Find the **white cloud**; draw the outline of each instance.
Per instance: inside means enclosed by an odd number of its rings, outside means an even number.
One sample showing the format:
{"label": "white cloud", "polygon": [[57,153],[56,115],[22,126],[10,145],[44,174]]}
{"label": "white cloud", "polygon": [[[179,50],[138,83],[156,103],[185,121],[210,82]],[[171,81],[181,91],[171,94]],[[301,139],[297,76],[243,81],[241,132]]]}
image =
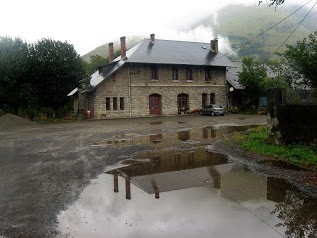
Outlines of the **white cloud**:
{"label": "white cloud", "polygon": [[[8,35],[13,37],[18,36],[28,41],[35,41],[44,37],[68,42],[74,44],[75,48],[80,54],[84,54],[98,46],[107,42],[117,39],[121,36],[138,35],[148,37],[150,33],[156,33],[158,39],[162,37],[171,39],[194,40],[198,40],[209,41],[211,36],[204,28],[195,28],[193,32],[186,30],[192,23],[213,13],[225,5],[241,3],[257,5],[258,0],[198,0],[192,1],[176,0],[170,1],[166,0],[156,1],[136,0],[132,1],[128,0],[114,1],[95,0],[87,1],[81,0],[73,1],[57,0],[53,1],[33,0],[11,0],[9,1],[1,1],[0,6],[1,10],[0,19],[0,36]],[[186,29],[182,31],[179,29]]]}

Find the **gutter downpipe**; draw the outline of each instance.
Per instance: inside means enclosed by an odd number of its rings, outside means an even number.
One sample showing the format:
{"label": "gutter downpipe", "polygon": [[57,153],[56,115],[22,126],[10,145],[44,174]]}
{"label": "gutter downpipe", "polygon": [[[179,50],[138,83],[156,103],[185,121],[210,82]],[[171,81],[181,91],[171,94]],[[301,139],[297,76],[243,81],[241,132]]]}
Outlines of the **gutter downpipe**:
{"label": "gutter downpipe", "polygon": [[129,116],[132,117],[132,107],[131,92],[131,78],[130,71],[130,67],[128,67],[128,89],[129,105]]}

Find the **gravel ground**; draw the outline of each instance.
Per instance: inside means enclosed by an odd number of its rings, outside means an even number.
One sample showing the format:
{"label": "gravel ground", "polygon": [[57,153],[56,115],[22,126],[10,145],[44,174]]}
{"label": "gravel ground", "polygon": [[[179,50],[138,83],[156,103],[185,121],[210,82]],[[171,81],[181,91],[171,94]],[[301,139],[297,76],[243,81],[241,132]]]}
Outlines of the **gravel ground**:
{"label": "gravel ground", "polygon": [[[56,215],[75,201],[79,197],[80,193],[90,182],[94,178],[103,173],[106,167],[117,163],[122,160],[132,158],[134,153],[149,149],[146,145],[138,145],[126,147],[95,147],[90,145],[96,142],[117,137],[124,133],[131,137],[147,135],[156,130],[164,133],[205,126],[266,124],[266,116],[252,115],[226,115],[222,117],[214,117],[194,115],[181,115],[170,117],[159,117],[90,121],[40,125],[28,124],[15,126],[11,124],[7,128],[3,120],[0,129],[0,237],[54,237],[58,236],[56,229]],[[213,149],[227,154],[242,162],[251,164],[256,172],[281,176],[280,171],[253,163],[255,157],[232,145],[216,142]],[[286,172],[289,180],[292,181],[311,193],[316,194],[316,187],[297,177],[308,178],[307,172]]]}

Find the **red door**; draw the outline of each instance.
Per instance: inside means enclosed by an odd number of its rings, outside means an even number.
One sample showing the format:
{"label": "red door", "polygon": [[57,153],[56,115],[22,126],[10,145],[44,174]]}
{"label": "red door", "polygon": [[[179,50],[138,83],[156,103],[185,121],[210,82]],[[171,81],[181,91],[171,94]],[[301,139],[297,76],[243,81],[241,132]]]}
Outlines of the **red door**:
{"label": "red door", "polygon": [[149,96],[149,107],[150,115],[157,114],[155,115],[160,115],[161,113],[161,96],[157,94],[153,94]]}

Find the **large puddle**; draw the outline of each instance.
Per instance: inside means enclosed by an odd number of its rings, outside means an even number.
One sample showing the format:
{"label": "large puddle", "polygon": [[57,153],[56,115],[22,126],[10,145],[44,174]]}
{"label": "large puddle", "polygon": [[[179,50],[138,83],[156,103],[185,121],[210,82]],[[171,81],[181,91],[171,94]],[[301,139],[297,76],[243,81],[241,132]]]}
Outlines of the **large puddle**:
{"label": "large puddle", "polygon": [[[247,128],[221,128],[217,129],[209,128],[201,128],[177,133],[163,134],[157,133],[149,136],[130,139],[125,135],[109,140],[94,143],[94,146],[131,146],[143,143],[153,145],[154,150],[137,153],[132,159],[126,161],[119,166],[109,169],[92,182],[82,193],[79,200],[58,215],[59,230],[63,236],[72,237],[237,237],[245,238],[250,237],[304,237],[310,235],[316,238],[317,226],[317,202],[301,193],[281,179],[260,176],[252,173],[247,167],[230,160],[226,156],[209,151],[203,146],[229,132],[240,131]],[[191,148],[179,149],[175,145],[190,141]],[[123,140],[124,142],[111,143]]]}

